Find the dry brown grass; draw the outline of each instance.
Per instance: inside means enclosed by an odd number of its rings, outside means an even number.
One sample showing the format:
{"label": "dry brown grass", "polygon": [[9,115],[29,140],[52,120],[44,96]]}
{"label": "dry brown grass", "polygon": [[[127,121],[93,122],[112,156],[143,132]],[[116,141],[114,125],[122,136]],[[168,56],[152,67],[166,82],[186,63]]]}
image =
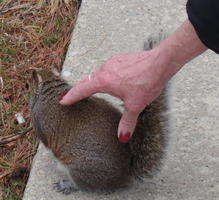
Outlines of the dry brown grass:
{"label": "dry brown grass", "polygon": [[[0,0],[0,199],[21,199],[22,195],[28,175],[33,156],[35,154],[37,143],[30,130],[31,124],[28,109],[28,92],[26,88],[26,83],[29,76],[29,72],[31,68],[46,67],[54,66],[60,70],[64,59],[71,33],[73,29],[78,9],[78,1],[70,0]],[[25,120],[24,124],[18,124],[14,114],[21,112]]]}

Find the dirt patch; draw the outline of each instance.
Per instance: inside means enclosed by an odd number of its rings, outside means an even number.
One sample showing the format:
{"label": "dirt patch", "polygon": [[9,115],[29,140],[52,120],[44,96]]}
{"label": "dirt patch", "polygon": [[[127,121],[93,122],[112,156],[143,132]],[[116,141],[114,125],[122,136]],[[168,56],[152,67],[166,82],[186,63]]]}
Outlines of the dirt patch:
{"label": "dirt patch", "polygon": [[74,27],[78,11],[80,5],[80,1],[72,0],[0,0],[0,199],[22,199],[22,195],[29,172],[32,160],[37,148],[38,142],[33,136],[31,129],[30,115],[28,111],[28,94],[27,81],[32,68],[47,67],[55,67],[60,71],[64,60],[72,31]]}

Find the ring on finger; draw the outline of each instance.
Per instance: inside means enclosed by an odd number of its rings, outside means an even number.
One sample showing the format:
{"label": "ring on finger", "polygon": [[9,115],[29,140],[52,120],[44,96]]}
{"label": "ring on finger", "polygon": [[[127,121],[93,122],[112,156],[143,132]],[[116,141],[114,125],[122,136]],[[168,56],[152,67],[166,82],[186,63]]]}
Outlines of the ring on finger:
{"label": "ring on finger", "polygon": [[90,82],[91,79],[92,73],[88,75],[88,79]]}

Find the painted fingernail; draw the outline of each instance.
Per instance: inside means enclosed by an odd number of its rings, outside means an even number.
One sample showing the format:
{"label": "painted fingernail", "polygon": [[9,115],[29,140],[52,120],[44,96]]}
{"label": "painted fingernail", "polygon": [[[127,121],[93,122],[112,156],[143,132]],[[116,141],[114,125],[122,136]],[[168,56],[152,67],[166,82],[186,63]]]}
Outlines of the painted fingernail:
{"label": "painted fingernail", "polygon": [[64,92],[58,99],[60,102],[62,100],[64,96],[68,93],[68,91],[64,91]]}
{"label": "painted fingernail", "polygon": [[125,132],[127,133],[120,132],[119,137],[119,141],[122,143],[126,143],[130,140],[131,134],[130,132]]}

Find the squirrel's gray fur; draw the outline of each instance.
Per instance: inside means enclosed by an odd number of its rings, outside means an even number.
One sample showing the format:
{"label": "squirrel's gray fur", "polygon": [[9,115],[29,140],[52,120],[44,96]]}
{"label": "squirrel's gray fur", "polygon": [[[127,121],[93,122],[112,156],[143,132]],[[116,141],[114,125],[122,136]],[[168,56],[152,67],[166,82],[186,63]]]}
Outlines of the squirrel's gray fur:
{"label": "squirrel's gray fur", "polygon": [[[129,143],[124,144],[119,142],[117,136],[117,130],[121,114],[119,111],[103,99],[95,97],[90,97],[80,101],[70,106],[63,106],[59,104],[58,98],[67,90],[71,88],[60,76],[48,69],[33,72],[31,82],[31,91],[30,110],[32,117],[34,132],[43,143],[48,148],[52,151],[57,159],[66,166],[72,181],[74,181],[74,186],[67,189],[79,189],[93,191],[111,191],[115,189],[128,186],[133,178],[141,178],[150,175],[160,167],[164,152],[167,140],[167,118],[164,114],[167,110],[166,88],[162,93],[151,105],[147,106],[139,116],[136,128],[133,136]],[[64,193],[69,193],[69,191],[64,189],[59,183],[58,190]]]}

